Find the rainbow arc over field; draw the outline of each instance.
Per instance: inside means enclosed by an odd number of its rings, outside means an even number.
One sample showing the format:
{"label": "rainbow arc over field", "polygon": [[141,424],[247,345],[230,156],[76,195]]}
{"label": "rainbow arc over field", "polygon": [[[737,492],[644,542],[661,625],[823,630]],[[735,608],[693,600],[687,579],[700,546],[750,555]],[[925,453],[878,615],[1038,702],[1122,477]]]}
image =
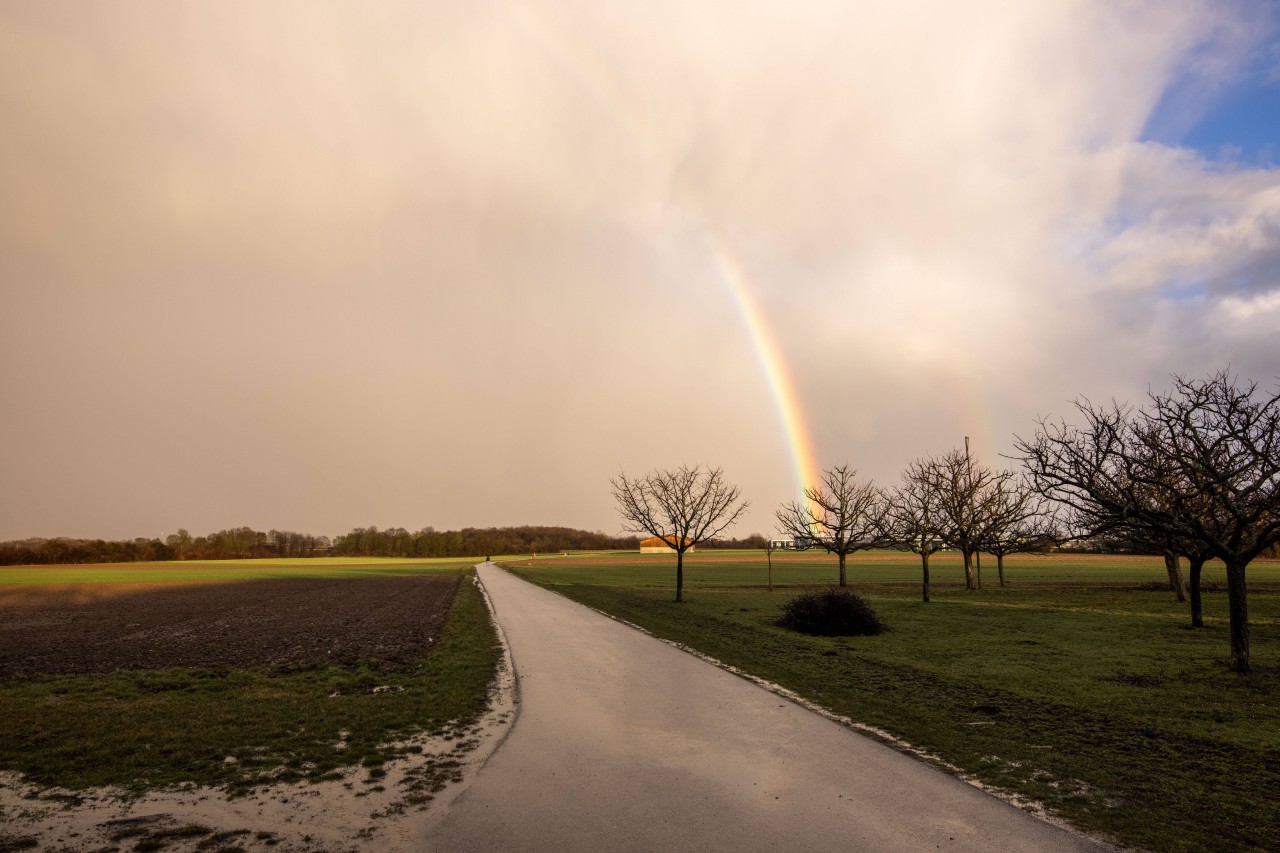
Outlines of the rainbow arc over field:
{"label": "rainbow arc over field", "polygon": [[757,361],[773,399],[775,411],[788,448],[794,475],[797,499],[803,499],[805,488],[818,486],[819,477],[813,443],[795,387],[776,339],[753,292],[743,267],[714,233],[708,230],[707,243],[719,278],[731,295],[751,340]]}
{"label": "rainbow arc over field", "polygon": [[[683,208],[683,212],[702,224],[699,229],[704,236],[719,279],[730,293],[746,329],[770,393],[791,460],[797,499],[803,499],[805,489],[820,483],[811,436],[793,383],[777,341],[756,299],[744,269],[699,212]],[[612,65],[599,55],[596,46],[574,37],[571,30],[549,10],[523,0],[507,0],[502,5],[519,31],[539,44],[558,69],[571,76],[591,98],[592,103],[623,126],[642,161],[655,162],[663,147],[651,127],[638,115],[638,96],[618,79]]]}

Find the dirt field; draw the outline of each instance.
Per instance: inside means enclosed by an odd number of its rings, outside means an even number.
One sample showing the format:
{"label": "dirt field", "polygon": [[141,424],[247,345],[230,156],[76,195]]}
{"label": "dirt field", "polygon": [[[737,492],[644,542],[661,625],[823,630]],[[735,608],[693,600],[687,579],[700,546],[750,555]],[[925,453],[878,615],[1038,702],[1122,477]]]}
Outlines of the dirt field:
{"label": "dirt field", "polygon": [[0,676],[95,672],[172,667],[232,667],[263,666],[278,670],[325,663],[353,664],[365,659],[400,661],[423,654],[439,634],[461,577],[457,575],[346,579],[295,579],[173,585],[125,584],[93,584],[91,592],[80,585],[0,588]]}

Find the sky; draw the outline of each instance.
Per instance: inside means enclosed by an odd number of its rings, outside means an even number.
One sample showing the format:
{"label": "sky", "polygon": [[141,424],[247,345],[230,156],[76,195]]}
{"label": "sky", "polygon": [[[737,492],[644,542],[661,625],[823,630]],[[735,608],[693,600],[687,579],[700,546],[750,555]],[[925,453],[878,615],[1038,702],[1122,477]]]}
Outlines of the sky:
{"label": "sky", "polygon": [[998,466],[1041,416],[1070,415],[1072,398],[1138,400],[1177,373],[1200,377],[1224,368],[1272,387],[1280,372],[1280,3],[1123,0],[832,2],[536,0],[84,3],[0,0],[0,540],[39,536],[127,538],[246,525],[336,536],[356,526],[424,528],[550,524],[619,532],[609,478],[684,464],[719,466],[752,505],[732,535],[774,531],[773,512],[825,467],[847,463],[887,487],[911,460],[972,442],[978,458]]}

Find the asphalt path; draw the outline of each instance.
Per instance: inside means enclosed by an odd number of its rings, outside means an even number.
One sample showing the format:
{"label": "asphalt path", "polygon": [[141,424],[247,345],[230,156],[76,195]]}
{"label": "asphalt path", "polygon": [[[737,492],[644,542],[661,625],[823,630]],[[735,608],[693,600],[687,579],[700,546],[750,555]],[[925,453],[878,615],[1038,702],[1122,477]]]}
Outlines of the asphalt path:
{"label": "asphalt path", "polygon": [[1110,848],[1049,824],[932,767],[829,720],[711,664],[486,563],[477,568],[511,652],[518,683],[519,711],[509,736],[422,842],[432,851],[769,851],[1096,851]]}

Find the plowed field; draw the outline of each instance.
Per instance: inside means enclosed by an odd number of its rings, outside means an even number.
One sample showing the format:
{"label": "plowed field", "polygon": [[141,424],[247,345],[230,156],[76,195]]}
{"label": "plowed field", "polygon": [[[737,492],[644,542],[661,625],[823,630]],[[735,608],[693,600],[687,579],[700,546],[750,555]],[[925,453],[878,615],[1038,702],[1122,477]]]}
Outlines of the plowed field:
{"label": "plowed field", "polygon": [[461,575],[271,580],[177,585],[109,584],[0,588],[0,677],[176,667],[263,667],[280,670],[330,663],[351,665],[364,659],[397,662],[423,655],[438,636],[459,584]]}

